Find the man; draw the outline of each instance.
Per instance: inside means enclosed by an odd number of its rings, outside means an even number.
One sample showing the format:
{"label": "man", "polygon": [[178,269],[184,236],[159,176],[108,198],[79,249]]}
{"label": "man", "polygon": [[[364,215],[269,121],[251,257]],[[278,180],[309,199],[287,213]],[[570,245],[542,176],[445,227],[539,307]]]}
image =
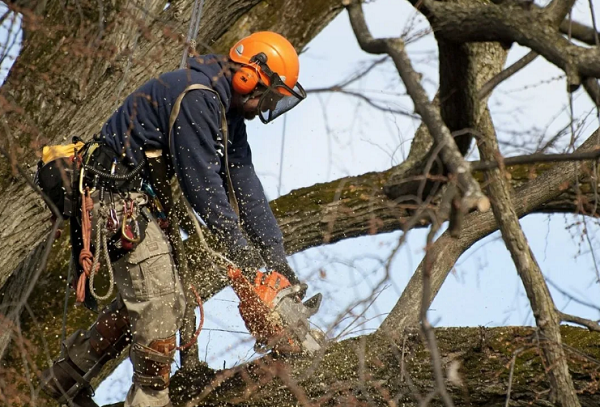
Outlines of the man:
{"label": "man", "polygon": [[[244,270],[257,270],[261,265],[252,253],[239,225],[244,228],[271,272],[278,272],[294,286],[300,283],[286,260],[282,236],[254,169],[244,121],[259,117],[266,124],[302,101],[307,96],[298,82],[299,60],[294,48],[284,37],[272,32],[259,32],[242,39],[230,49],[229,57],[208,55],[188,59],[188,68],[167,73],[146,83],[129,96],[103,127],[92,152],[89,147],[82,162],[92,169],[84,175],[82,199],[91,198],[94,205],[91,220],[108,213],[108,229],[112,226],[121,240],[109,239],[109,253],[119,294],[88,331],[79,330],[65,341],[65,356],[43,373],[42,382],[45,389],[53,397],[80,407],[97,406],[92,400],[89,381],[109,359],[116,357],[131,341],[130,355],[134,369],[133,383],[125,402],[126,407],[161,407],[170,405],[168,391],[171,361],[176,348],[175,335],[182,322],[185,299],[168,242],[154,215],[148,217],[147,204],[149,197],[140,190],[141,183],[157,191],[161,186],[153,169],[146,166],[140,176],[117,185],[112,177],[104,184],[98,174],[122,174],[145,163],[158,151],[165,154],[186,198],[208,227],[228,247],[228,257]],[[89,274],[93,262],[82,253],[89,253],[83,236],[72,236],[73,246],[85,272],[80,279],[81,289],[85,288],[85,274]],[[133,216],[134,208],[141,208],[146,217],[139,216],[139,224]],[[84,220],[92,203],[80,211]],[[90,192],[97,187],[103,191]]]}

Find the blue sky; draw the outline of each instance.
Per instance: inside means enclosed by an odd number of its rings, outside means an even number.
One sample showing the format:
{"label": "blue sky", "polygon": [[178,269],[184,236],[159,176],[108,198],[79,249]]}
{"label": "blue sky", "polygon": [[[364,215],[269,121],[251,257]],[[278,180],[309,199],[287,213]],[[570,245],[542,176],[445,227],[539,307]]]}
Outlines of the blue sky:
{"label": "blue sky", "polygon": [[[283,117],[266,126],[258,121],[247,123],[256,168],[270,199],[300,187],[376,170],[384,170],[402,161],[409,151],[411,139],[419,121],[374,110],[358,100],[337,94],[314,94],[288,114],[284,134]],[[308,250],[291,257],[291,262],[310,287],[309,293],[322,292],[325,297],[321,310],[313,321],[336,337],[360,334],[375,330],[393,306],[423,256],[426,230],[414,230],[392,262],[391,278],[385,281],[373,303],[373,290],[383,275],[383,266],[400,236],[400,232],[348,240],[336,244]],[[430,319],[437,326],[473,326],[530,325],[534,323],[525,294],[510,257],[496,232],[477,244],[461,257],[430,308]],[[600,306],[596,269],[590,251],[596,249],[597,222],[569,215],[531,215],[521,221],[534,253],[548,279],[577,298]],[[520,73],[499,87],[490,101],[493,117],[502,140],[509,140],[512,131],[530,131],[533,135],[545,134],[546,140],[568,123],[566,86],[561,72],[539,57]],[[361,52],[352,33],[346,13],[342,13],[310,43],[301,57],[300,82],[308,89],[331,85],[352,75],[359,65],[378,58]],[[205,304],[206,323],[199,340],[200,355],[213,367],[231,366],[253,357],[251,338],[247,335],[238,315],[235,295],[227,289]],[[377,0],[365,6],[367,20],[374,36],[399,36],[415,14],[408,2]],[[392,65],[387,63],[356,83],[353,88],[383,99],[393,107],[411,110],[412,106]],[[416,69],[424,74],[424,85],[432,96],[437,88],[437,48],[430,36],[407,46]],[[100,404],[122,400],[130,382],[131,367],[128,361],[98,389],[96,399]],[[582,140],[598,127],[599,121],[586,95],[579,91],[573,96],[575,117],[588,117],[581,127]],[[551,288],[558,309],[592,319],[600,318],[600,310],[580,305]],[[587,0],[576,2],[574,19],[591,25]],[[528,50],[514,45],[509,54],[509,63],[523,56]],[[417,16],[415,27],[426,27],[422,18]],[[506,154],[517,152],[517,147],[504,146]],[[589,233],[590,243],[582,233],[585,225]],[[278,159],[285,138],[283,160]],[[365,314],[350,324],[363,310]]]}

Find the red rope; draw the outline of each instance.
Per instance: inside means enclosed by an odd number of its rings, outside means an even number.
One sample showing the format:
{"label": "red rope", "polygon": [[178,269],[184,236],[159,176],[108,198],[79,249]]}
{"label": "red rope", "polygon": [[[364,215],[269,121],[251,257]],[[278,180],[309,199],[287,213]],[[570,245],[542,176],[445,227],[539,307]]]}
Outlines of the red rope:
{"label": "red rope", "polygon": [[194,286],[190,284],[190,287],[194,294],[200,311],[200,321],[197,329],[192,339],[187,343],[183,345],[176,348],[176,350],[184,350],[192,346],[196,342],[199,335],[203,326],[204,320],[204,314],[202,302],[200,297]]}
{"label": "red rope", "polygon": [[86,279],[90,276],[93,263],[93,255],[90,248],[92,227],[91,220],[91,212],[93,208],[93,201],[89,193],[89,187],[86,187],[86,191],[82,199],[82,232],[83,248],[80,253],[79,258],[79,264],[83,267],[84,273],[81,274],[77,283],[77,302],[82,303],[85,299],[85,291]]}

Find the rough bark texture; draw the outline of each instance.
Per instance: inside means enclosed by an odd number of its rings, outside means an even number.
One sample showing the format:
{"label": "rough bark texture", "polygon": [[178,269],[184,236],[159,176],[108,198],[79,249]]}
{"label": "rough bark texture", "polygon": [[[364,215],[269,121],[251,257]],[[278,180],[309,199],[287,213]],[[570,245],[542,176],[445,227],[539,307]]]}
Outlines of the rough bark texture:
{"label": "rough bark texture", "polygon": [[[163,9],[165,1],[149,1],[143,2],[106,2],[103,15],[106,20],[101,37],[95,12],[97,4],[82,3],[85,19],[80,21],[77,13],[71,10],[63,11],[59,1],[46,2],[45,17],[34,26],[33,17],[25,18],[24,27],[27,33],[21,53],[0,92],[1,107],[7,126],[0,126],[0,138],[7,141],[18,162],[35,165],[34,153],[42,144],[63,142],[75,134],[89,139],[125,96],[146,80],[176,67],[182,52],[181,33],[186,32],[192,2],[186,2],[180,10]],[[234,40],[253,31],[267,29],[283,33],[301,50],[342,8],[337,1],[302,1],[214,0],[205,4],[198,42],[200,51],[225,52]],[[0,184],[0,287],[10,274],[45,235],[49,215],[42,202],[18,177],[11,177],[10,166],[2,159]],[[146,17],[140,8],[149,10]],[[287,24],[291,19],[297,24]],[[180,21],[177,15],[186,17]]]}
{"label": "rough bark texture", "polygon": [[[252,407],[291,406],[398,406],[415,407],[419,405],[417,398],[425,396],[433,387],[429,352],[417,331],[408,330],[395,341],[379,335],[369,335],[334,344],[321,358],[285,360],[285,364],[271,359],[257,361],[234,370],[215,372],[207,369],[197,370],[196,375],[176,376],[172,387],[176,406],[215,406],[236,405]],[[510,371],[513,370],[510,406],[550,406],[549,385],[533,329],[524,327],[481,328],[441,328],[435,330],[444,369],[454,371],[448,387],[455,404],[459,406],[505,407]],[[597,406],[600,400],[597,364],[588,357],[598,359],[600,355],[597,345],[600,335],[572,327],[562,327],[561,332],[568,347],[567,357],[581,404],[585,407]],[[440,400],[435,398],[430,406],[442,406]]]}
{"label": "rough bark texture", "polygon": [[535,51],[563,70],[569,75],[585,77],[600,77],[600,51],[596,48],[585,48],[573,44],[563,37],[553,24],[552,18],[546,10],[527,2],[514,1],[499,2],[499,4],[476,2],[442,2],[426,1],[428,13],[431,13],[430,20],[435,20],[434,29],[446,39],[459,43],[465,42],[496,41],[507,43],[516,42]]}
{"label": "rough bark texture", "polygon": [[[552,399],[560,406],[578,407],[579,405],[562,346],[560,327],[561,320],[539,265],[521,228],[518,217],[513,208],[510,194],[509,185],[502,170],[498,169],[486,172],[486,178],[489,182],[488,189],[494,215],[504,241],[509,251],[524,286],[539,330],[540,340],[539,340],[552,389]],[[479,145],[480,156],[485,160],[500,160],[501,156],[495,132],[490,132],[485,134]],[[484,120],[489,122],[487,128],[494,129],[489,111]]]}

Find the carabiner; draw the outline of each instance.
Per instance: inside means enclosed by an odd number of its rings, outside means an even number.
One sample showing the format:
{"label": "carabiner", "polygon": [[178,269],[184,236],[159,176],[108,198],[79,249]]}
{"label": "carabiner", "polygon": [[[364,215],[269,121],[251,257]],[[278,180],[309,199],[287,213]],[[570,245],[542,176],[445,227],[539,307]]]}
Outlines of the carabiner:
{"label": "carabiner", "polygon": [[115,207],[111,207],[109,211],[109,215],[107,221],[107,228],[113,233],[115,233],[119,228],[119,221]]}
{"label": "carabiner", "polygon": [[[85,176],[85,167],[83,163],[80,171],[79,182],[79,191],[81,195],[84,195],[83,183]],[[96,191],[96,187],[93,187],[89,192],[90,195],[94,192]]]}
{"label": "carabiner", "polygon": [[121,226],[121,232],[122,238],[129,242],[134,243],[138,243],[141,239],[140,230],[138,221],[134,217],[134,201],[130,200],[130,205],[128,206],[127,200],[124,200],[123,216],[123,220]]}

